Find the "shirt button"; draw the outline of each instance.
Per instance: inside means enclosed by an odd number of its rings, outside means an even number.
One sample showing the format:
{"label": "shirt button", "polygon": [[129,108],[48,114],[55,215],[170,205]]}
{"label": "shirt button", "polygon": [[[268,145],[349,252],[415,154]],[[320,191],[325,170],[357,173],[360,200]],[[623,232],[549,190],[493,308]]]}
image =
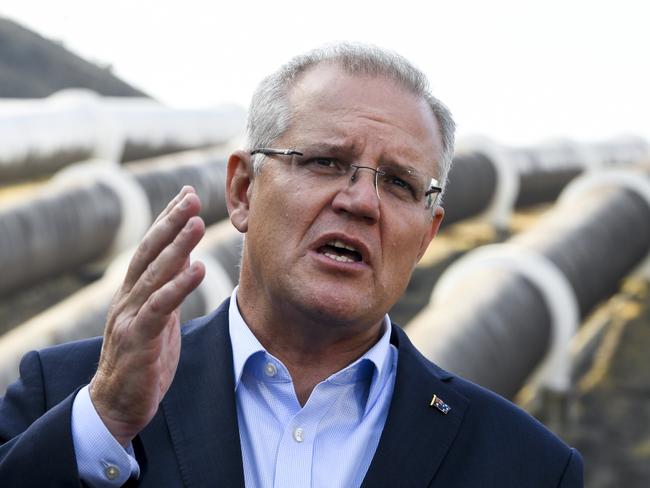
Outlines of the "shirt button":
{"label": "shirt button", "polygon": [[297,442],[303,442],[304,438],[304,430],[301,428],[296,428],[293,433],[294,440]]}
{"label": "shirt button", "polygon": [[120,471],[118,467],[113,465],[109,465],[105,467],[104,472],[105,475],[108,480],[112,480],[116,479],[120,474]]}
{"label": "shirt button", "polygon": [[273,377],[277,374],[277,370],[276,366],[272,363],[267,363],[264,368],[264,371],[267,376],[272,377]]}

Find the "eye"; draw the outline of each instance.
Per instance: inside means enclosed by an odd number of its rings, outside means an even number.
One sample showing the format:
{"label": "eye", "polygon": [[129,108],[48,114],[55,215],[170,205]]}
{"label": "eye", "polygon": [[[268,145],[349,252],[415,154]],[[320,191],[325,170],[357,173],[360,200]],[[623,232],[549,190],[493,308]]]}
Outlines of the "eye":
{"label": "eye", "polygon": [[346,164],[336,158],[322,157],[312,157],[304,160],[303,165],[309,170],[316,173],[325,174],[335,174],[337,175],[346,173]]}
{"label": "eye", "polygon": [[388,179],[387,183],[393,186],[409,191],[413,190],[412,189],[411,185],[407,182],[400,178],[396,176],[388,175],[386,175],[387,180]]}
{"label": "eye", "polygon": [[409,201],[418,199],[418,181],[414,174],[412,174],[407,171],[391,168],[380,168],[381,173],[380,183],[382,187],[382,190],[402,200]]}
{"label": "eye", "polygon": [[328,168],[336,168],[337,166],[337,162],[335,159],[329,158],[313,158],[311,161],[312,164],[323,167]]}
{"label": "eye", "polygon": [[398,194],[402,194],[411,196],[415,196],[415,191],[414,187],[412,183],[406,179],[395,174],[390,172],[384,172],[384,173],[381,179],[383,185],[387,190]]}

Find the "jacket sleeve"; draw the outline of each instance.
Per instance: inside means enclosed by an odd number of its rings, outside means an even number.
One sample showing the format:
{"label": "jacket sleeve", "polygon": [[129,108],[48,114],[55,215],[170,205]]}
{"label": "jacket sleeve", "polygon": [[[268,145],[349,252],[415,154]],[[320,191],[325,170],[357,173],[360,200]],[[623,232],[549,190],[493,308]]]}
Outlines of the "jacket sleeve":
{"label": "jacket sleeve", "polygon": [[60,402],[48,409],[40,357],[38,352],[30,352],[22,360],[20,366],[20,379],[8,388],[6,394],[0,401],[0,486],[51,487],[78,487],[83,485],[79,480],[71,430],[71,412],[76,390],[71,393]]}
{"label": "jacket sleeve", "polygon": [[571,454],[565,468],[561,479],[558,485],[559,488],[583,488],[583,461],[579,452],[575,449],[571,449]]}

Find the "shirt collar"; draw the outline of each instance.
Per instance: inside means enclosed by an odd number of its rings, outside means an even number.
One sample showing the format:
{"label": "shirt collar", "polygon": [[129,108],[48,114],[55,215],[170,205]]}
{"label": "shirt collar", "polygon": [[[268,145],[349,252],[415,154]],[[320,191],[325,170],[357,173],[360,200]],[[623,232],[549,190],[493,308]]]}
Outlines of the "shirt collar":
{"label": "shirt collar", "polygon": [[234,377],[235,390],[237,389],[246,363],[251,356],[258,352],[267,352],[248,327],[240,313],[236,300],[238,287],[237,285],[232,293],[229,306],[229,330],[232,346],[233,355]]}
{"label": "shirt collar", "polygon": [[[386,314],[383,321],[383,333],[379,341],[375,344],[362,356],[342,370],[332,375],[327,380],[336,383],[343,382],[347,371],[353,371],[356,376],[365,362],[372,365],[372,375],[366,407],[366,411],[374,404],[390,377],[392,370],[396,367],[397,349],[390,343],[391,325],[390,318]],[[234,384],[236,390],[240,382],[247,361],[258,352],[269,354],[254,335],[245,322],[239,310],[237,303],[237,293],[238,287],[234,287],[229,306],[229,331],[232,344],[234,373]]]}

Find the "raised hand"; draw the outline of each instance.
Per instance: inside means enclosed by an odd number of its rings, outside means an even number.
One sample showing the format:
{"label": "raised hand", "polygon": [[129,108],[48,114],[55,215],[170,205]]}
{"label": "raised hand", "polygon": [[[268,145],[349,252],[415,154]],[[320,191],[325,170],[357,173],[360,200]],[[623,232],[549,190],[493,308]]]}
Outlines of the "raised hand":
{"label": "raised hand", "polygon": [[114,297],[109,309],[98,369],[90,384],[90,397],[101,419],[120,444],[126,446],[153,418],[175,375],[180,353],[180,305],[187,295],[198,286],[205,274],[204,265],[198,261],[190,265],[189,254],[205,233],[205,226],[199,215],[200,201],[193,188],[186,186],[168,205],[153,224],[138,247],[130,263],[124,282]]}

